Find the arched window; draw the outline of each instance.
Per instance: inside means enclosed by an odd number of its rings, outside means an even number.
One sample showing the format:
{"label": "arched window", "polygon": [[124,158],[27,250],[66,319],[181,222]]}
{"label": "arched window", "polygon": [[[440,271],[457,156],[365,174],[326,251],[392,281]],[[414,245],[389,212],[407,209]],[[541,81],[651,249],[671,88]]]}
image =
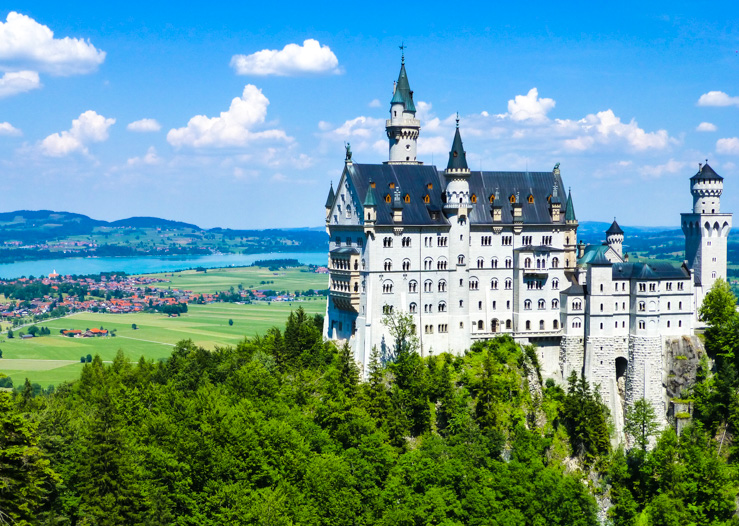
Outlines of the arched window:
{"label": "arched window", "polygon": [[552,289],[554,290],[558,290],[559,282],[560,281],[556,278],[555,277],[552,281]]}
{"label": "arched window", "polygon": [[546,309],[546,303],[544,299],[539,299],[538,302],[538,308],[539,310],[543,310]]}
{"label": "arched window", "polygon": [[438,303],[438,312],[446,312],[447,308],[446,302],[442,301]]}
{"label": "arched window", "polygon": [[506,278],[505,283],[505,289],[509,290],[510,289],[512,288],[512,279],[508,278]]}
{"label": "arched window", "polygon": [[646,310],[646,305],[644,301],[640,301],[638,305],[638,311],[642,312]]}
{"label": "arched window", "polygon": [[510,198],[509,196],[509,201],[511,204],[515,204],[516,202],[516,198],[515,194],[511,194]]}
{"label": "arched window", "polygon": [[531,330],[531,323],[528,319],[525,323],[525,329],[527,330]]}
{"label": "arched window", "polygon": [[383,283],[383,293],[388,294],[392,293],[393,289],[393,282],[388,280]]}
{"label": "arched window", "polygon": [[491,280],[491,289],[496,290],[498,289],[498,280],[494,278],[494,279]]}
{"label": "arched window", "polygon": [[447,268],[447,261],[442,256],[437,262],[437,270],[446,270]]}
{"label": "arched window", "polygon": [[445,292],[447,287],[447,284],[445,280],[440,280],[438,283],[438,291],[441,292]]}
{"label": "arched window", "polygon": [[553,328],[554,330],[558,330],[559,328],[559,321],[555,319],[554,321],[553,319]]}
{"label": "arched window", "polygon": [[555,256],[552,260],[551,264],[552,268],[558,268],[559,262],[558,258],[556,257]]}
{"label": "arched window", "polygon": [[545,330],[545,322],[544,320],[540,320],[539,326],[539,330]]}
{"label": "arched window", "polygon": [[409,293],[413,293],[417,292],[417,282],[414,280],[413,280],[409,282]]}
{"label": "arched window", "polygon": [[430,196],[427,194],[426,194],[423,199],[424,203],[428,204],[429,202],[430,204]]}
{"label": "arched window", "polygon": [[529,204],[533,204],[534,202],[534,197],[533,195],[529,195],[528,198],[528,202]]}
{"label": "arched window", "polygon": [[416,313],[417,311],[417,304],[415,303],[411,303],[409,307],[409,312],[412,313]]}
{"label": "arched window", "polygon": [[492,258],[491,263],[491,267],[494,268],[498,268],[498,259],[496,258]]}
{"label": "arched window", "polygon": [[481,257],[480,256],[477,260],[477,268],[480,269],[484,268],[484,259]]}
{"label": "arched window", "polygon": [[524,262],[524,267],[528,269],[529,268],[531,268],[531,258],[527,257]]}
{"label": "arched window", "polygon": [[645,321],[641,320],[638,323],[639,330],[640,329],[645,329]]}
{"label": "arched window", "polygon": [[385,202],[387,203],[391,203],[391,198],[390,194],[386,194],[385,198]]}
{"label": "arched window", "polygon": [[495,199],[495,195],[493,194],[492,193],[489,197],[489,201],[492,205],[493,204]]}
{"label": "arched window", "polygon": [[555,310],[559,308],[559,300],[557,299],[553,299],[552,302],[552,309]]}
{"label": "arched window", "polygon": [[475,204],[476,202],[477,204],[477,196],[474,194],[472,194],[471,199],[471,203]]}
{"label": "arched window", "polygon": [[506,258],[505,263],[505,268],[512,268],[512,259],[510,258]]}
{"label": "arched window", "polygon": [[426,280],[424,283],[424,292],[432,292],[433,284],[434,283],[430,280]]}
{"label": "arched window", "polygon": [[528,299],[524,301],[524,309],[526,310],[530,310],[531,308],[531,300]]}
{"label": "arched window", "polygon": [[459,255],[458,258],[458,265],[464,265],[464,259],[465,261],[464,255]]}
{"label": "arched window", "polygon": [[479,282],[478,282],[477,278],[471,278],[469,281],[469,289],[472,290],[478,290],[479,286]]}
{"label": "arched window", "polygon": [[409,194],[405,194],[404,198],[404,202],[406,203],[410,203],[410,196]]}
{"label": "arched window", "polygon": [[406,271],[410,270],[410,267],[411,263],[409,259],[404,259],[402,265],[403,270]]}
{"label": "arched window", "polygon": [[479,320],[477,324],[477,326],[478,330],[483,331],[484,331],[484,324],[483,320]]}
{"label": "arched window", "polygon": [[387,258],[384,262],[384,270],[387,271],[391,271],[392,269],[392,261],[388,259]]}
{"label": "arched window", "polygon": [[579,300],[575,300],[573,303],[573,310],[581,310],[582,308],[582,302]]}

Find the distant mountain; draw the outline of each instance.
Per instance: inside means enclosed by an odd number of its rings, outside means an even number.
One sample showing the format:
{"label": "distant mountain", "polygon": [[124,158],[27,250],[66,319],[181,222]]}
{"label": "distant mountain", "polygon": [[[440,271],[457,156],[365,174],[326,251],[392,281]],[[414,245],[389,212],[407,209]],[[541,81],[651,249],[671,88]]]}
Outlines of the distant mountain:
{"label": "distant mountain", "polygon": [[162,228],[175,229],[180,228],[184,229],[186,228],[198,231],[203,230],[196,225],[178,221],[162,219],[160,218],[143,216],[145,217],[132,217],[107,223],[108,226],[115,227],[149,228]]}

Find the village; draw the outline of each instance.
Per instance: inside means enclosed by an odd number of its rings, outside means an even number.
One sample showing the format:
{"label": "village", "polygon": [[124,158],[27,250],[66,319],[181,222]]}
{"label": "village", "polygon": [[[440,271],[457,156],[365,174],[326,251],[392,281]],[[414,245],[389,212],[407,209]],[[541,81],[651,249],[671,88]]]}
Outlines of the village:
{"label": "village", "polygon": [[[78,312],[121,314],[145,312],[159,312],[175,317],[187,311],[187,304],[274,302],[293,302],[305,297],[325,296],[327,291],[311,289],[303,291],[278,291],[267,288],[231,288],[227,291],[203,292],[173,288],[167,285],[170,281],[164,277],[117,274],[103,274],[91,276],[60,275],[55,271],[44,277],[36,278],[32,277],[0,282],[0,318],[12,327]],[[327,268],[317,267],[313,271],[317,273],[327,273]],[[108,335],[96,333],[82,336],[103,336]],[[81,336],[69,333],[65,336]]]}

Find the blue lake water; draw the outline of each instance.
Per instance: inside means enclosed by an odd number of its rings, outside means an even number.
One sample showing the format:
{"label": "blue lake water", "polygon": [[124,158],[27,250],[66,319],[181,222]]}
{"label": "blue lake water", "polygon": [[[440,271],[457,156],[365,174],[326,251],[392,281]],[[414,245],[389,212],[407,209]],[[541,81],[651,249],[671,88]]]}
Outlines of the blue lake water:
{"label": "blue lake water", "polygon": [[327,252],[288,253],[226,254],[159,257],[155,256],[124,257],[76,258],[53,259],[0,264],[0,279],[13,279],[32,275],[36,277],[47,275],[54,271],[62,275],[76,274],[80,275],[95,274],[103,272],[122,271],[128,274],[137,274],[165,272],[188,269],[197,267],[216,268],[247,266],[258,260],[279,259],[295,259],[304,264],[327,265]]}

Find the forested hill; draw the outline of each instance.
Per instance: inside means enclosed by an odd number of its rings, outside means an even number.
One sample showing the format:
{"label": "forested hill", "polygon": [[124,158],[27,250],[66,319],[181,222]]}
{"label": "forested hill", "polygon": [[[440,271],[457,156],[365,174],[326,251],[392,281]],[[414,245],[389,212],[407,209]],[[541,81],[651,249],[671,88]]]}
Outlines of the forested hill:
{"label": "forested hill", "polygon": [[[300,311],[291,315],[283,331],[272,329],[266,335],[211,352],[182,341],[167,361],[131,363],[122,351],[109,366],[97,357],[81,371],[81,380],[35,397],[29,384],[12,395],[0,392],[0,464],[1,470],[0,509],[6,522],[21,524],[73,524],[428,525],[595,525],[607,517],[615,524],[733,524],[737,479],[733,465],[717,454],[717,445],[698,424],[677,438],[670,428],[660,436],[655,450],[610,451],[608,412],[585,381],[572,377],[567,389],[539,381],[535,350],[517,346],[508,336],[476,345],[462,358],[444,354],[420,358],[403,316],[388,319],[396,344],[384,357],[374,351],[364,383],[348,348],[322,341],[320,316],[313,320]],[[648,414],[645,419],[641,439],[653,432]]]}

